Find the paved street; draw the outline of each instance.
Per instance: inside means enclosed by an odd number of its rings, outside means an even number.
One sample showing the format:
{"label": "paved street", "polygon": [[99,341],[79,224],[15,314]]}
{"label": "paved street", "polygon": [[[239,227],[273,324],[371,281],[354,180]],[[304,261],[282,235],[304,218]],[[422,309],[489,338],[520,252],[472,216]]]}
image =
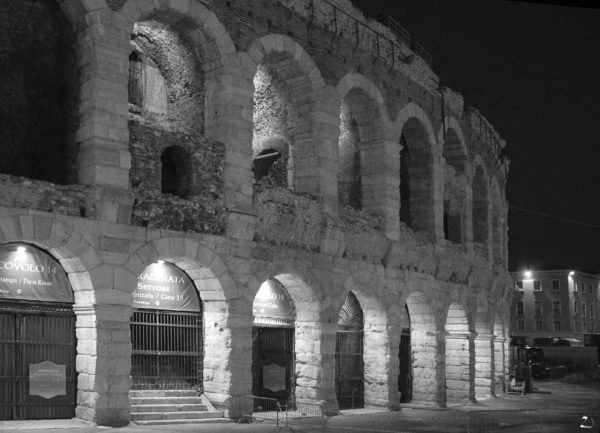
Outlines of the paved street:
{"label": "paved street", "polygon": [[[371,410],[361,410],[345,411],[338,416],[326,419],[322,423],[311,421],[308,425],[295,422],[278,426],[267,422],[257,423],[241,423],[152,426],[139,426],[134,424],[121,428],[98,427],[75,420],[35,421],[18,422],[0,421],[0,432],[36,433],[45,432],[91,433],[110,432],[118,433],[193,432],[245,432],[250,433],[275,432],[286,432],[309,433],[314,432],[337,433],[371,432],[384,433],[403,433],[528,432],[564,433],[575,432],[600,432],[600,381],[576,384],[560,381],[537,381],[534,385],[534,392],[524,395],[507,395],[473,404],[455,406],[445,409],[428,408],[405,405],[398,412],[382,412]],[[593,420],[594,426],[588,429],[579,428],[583,415],[588,415],[588,424]]]}

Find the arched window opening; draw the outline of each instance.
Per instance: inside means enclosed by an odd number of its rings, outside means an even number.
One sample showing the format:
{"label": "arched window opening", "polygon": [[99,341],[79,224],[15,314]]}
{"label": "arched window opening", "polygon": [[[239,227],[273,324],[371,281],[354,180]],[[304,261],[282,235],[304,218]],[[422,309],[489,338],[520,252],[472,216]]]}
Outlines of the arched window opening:
{"label": "arched window opening", "polygon": [[472,209],[473,231],[473,241],[476,249],[480,249],[483,253],[487,253],[488,231],[488,220],[489,216],[488,209],[488,195],[484,172],[482,168],[478,165],[473,181],[473,204]]}
{"label": "arched window opening", "polygon": [[463,235],[464,231],[463,227],[465,203],[466,179],[466,155],[464,147],[457,133],[452,127],[446,131],[443,149],[444,173],[444,213],[443,217],[444,229],[444,238],[449,241],[458,244],[463,243]]}
{"label": "arched window opening", "polygon": [[[254,110],[253,152],[254,156],[253,169],[256,180],[260,180],[268,174],[265,182],[270,185],[295,189],[294,136],[298,131],[300,120],[297,115],[293,95],[286,77],[292,70],[290,66],[291,59],[273,57],[266,59],[266,63],[260,64],[254,77]],[[278,152],[279,156],[272,152],[272,157],[267,153],[268,149]]]}
{"label": "arched window opening", "polygon": [[422,231],[435,235],[434,206],[433,153],[429,135],[423,123],[418,118],[410,118],[405,124],[401,133],[400,143],[404,149],[408,149],[409,158],[406,158],[406,153],[400,155],[401,159],[401,194],[404,192],[404,200],[401,195],[401,221],[405,223],[415,231]]}
{"label": "arched window opening", "polygon": [[342,104],[340,134],[339,142],[338,191],[338,195],[339,201],[342,206],[348,206],[358,210],[362,209],[361,157],[358,147],[360,142],[359,129],[357,121],[351,114],[347,104]]}
{"label": "arched window opening", "polygon": [[161,171],[161,192],[165,194],[172,194],[184,198],[188,198],[191,184],[189,181],[191,170],[190,164],[191,164],[189,156],[185,150],[178,146],[171,146],[164,150],[161,156],[161,162],[162,166]]}
{"label": "arched window opening", "polygon": [[336,338],[336,394],[340,409],[359,408],[364,407],[364,372],[363,349],[364,326],[363,313],[359,303],[354,294],[350,291],[339,314],[338,327]]}
{"label": "arched window opening", "polygon": [[408,227],[412,227],[411,210],[411,202],[410,193],[411,189],[410,182],[409,168],[411,164],[408,146],[403,135],[401,135],[400,142],[401,146],[400,157],[400,221],[407,225]]}
{"label": "arched window opening", "polygon": [[129,103],[139,107],[141,107],[143,103],[143,65],[141,55],[134,51],[129,55],[129,70],[128,93]]}

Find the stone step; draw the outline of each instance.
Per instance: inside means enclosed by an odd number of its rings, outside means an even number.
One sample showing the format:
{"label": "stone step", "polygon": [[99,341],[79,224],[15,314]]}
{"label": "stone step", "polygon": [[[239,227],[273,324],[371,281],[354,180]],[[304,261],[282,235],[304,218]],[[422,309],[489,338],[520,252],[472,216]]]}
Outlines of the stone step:
{"label": "stone step", "polygon": [[173,404],[177,405],[184,404],[203,404],[201,398],[197,396],[193,397],[140,397],[130,398],[131,405],[140,405],[163,404]]}
{"label": "stone step", "polygon": [[184,419],[162,420],[141,420],[135,421],[136,424],[141,425],[160,425],[183,424],[194,424],[217,423],[232,423],[233,421],[227,418],[221,418],[192,419]]}
{"label": "stone step", "polygon": [[198,420],[218,418],[223,418],[223,411],[186,411],[164,412],[135,412],[131,411],[131,420],[137,423],[140,421],[168,420],[172,422],[175,420]]}
{"label": "stone step", "polygon": [[196,403],[190,404],[131,404],[131,411],[136,413],[147,412],[177,412],[186,411],[190,412],[192,411],[201,412],[208,411],[208,407],[200,402]]}
{"label": "stone step", "polygon": [[198,391],[192,389],[190,390],[133,390],[129,392],[130,398],[145,397],[198,397]]}

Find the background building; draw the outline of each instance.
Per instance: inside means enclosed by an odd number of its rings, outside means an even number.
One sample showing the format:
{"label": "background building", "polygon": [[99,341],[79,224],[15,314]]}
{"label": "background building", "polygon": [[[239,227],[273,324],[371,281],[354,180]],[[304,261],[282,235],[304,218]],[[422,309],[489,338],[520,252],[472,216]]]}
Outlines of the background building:
{"label": "background building", "polygon": [[179,395],[198,395],[228,416],[240,415],[242,397],[251,393],[286,401],[318,401],[329,414],[346,407],[398,407],[402,400],[438,405],[490,397],[504,388],[510,303],[513,283],[507,269],[507,161],[500,155],[505,143],[481,112],[464,106],[461,95],[441,86],[426,52],[403,35],[366,18],[347,1],[135,0],[7,0],[2,2],[3,66],[0,151],[0,333],[0,419],[77,417],[105,425],[121,425],[139,417],[138,400],[170,390]]}

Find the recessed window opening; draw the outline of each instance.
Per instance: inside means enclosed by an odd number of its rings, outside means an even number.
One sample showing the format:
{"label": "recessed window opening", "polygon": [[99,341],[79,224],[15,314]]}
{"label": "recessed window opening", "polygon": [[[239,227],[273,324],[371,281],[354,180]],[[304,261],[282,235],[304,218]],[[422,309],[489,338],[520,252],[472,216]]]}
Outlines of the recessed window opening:
{"label": "recessed window opening", "polygon": [[178,146],[170,146],[164,150],[161,156],[161,160],[162,168],[161,172],[162,176],[161,181],[161,192],[165,194],[172,194],[184,198],[188,198],[190,185],[187,179],[190,173],[189,167],[190,163],[187,153],[184,149]]}
{"label": "recessed window opening", "polygon": [[362,206],[361,158],[360,157],[359,146],[360,142],[359,125],[347,106],[343,103],[341,113],[341,121],[339,145],[338,189],[338,193],[339,201],[342,206],[348,206],[360,210]]}
{"label": "recessed window opening", "polygon": [[409,169],[411,162],[410,154],[408,148],[405,137],[402,134],[400,141],[402,148],[400,152],[400,221],[404,223],[409,227],[412,227],[410,200],[410,195],[411,187],[410,182]]}

